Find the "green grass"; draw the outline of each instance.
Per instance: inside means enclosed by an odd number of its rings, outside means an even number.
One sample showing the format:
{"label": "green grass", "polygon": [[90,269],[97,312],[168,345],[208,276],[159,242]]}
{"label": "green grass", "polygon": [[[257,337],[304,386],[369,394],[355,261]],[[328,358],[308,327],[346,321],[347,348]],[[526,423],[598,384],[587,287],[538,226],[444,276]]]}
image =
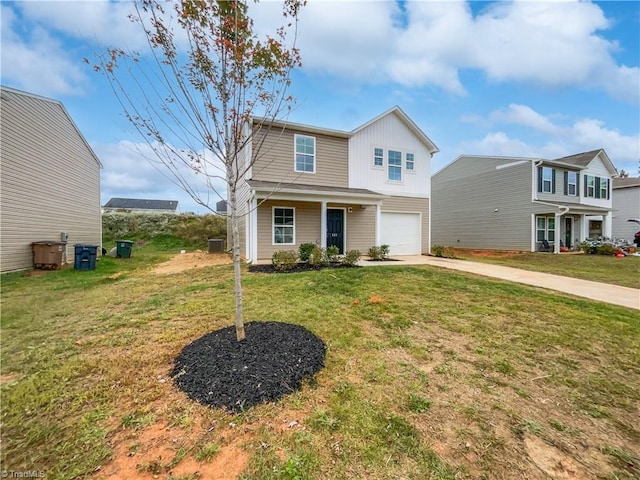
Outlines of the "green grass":
{"label": "green grass", "polygon": [[[301,324],[321,337],[327,345],[326,367],[306,387],[274,404],[261,405],[237,416],[200,406],[176,391],[168,375],[179,349],[206,332],[232,324],[234,301],[232,267],[222,265],[157,277],[151,273],[153,266],[171,256],[178,244],[135,246],[132,259],[101,258],[95,271],[81,272],[66,270],[36,276],[13,274],[2,276],[1,404],[2,470],[42,470],[52,479],[88,478],[100,466],[107,467],[118,445],[124,442],[136,462],[140,478],[192,478],[190,471],[174,475],[173,468],[189,460],[207,463],[225,460],[227,448],[239,448],[248,457],[239,474],[245,479],[392,478],[515,478],[537,468],[526,452],[525,438],[535,435],[551,446],[579,444],[603,453],[604,463],[590,464],[592,457],[575,451],[576,460],[603,478],[623,474],[640,439],[636,420],[640,391],[640,328],[637,311],[430,267],[376,267],[277,275],[244,273],[244,303],[246,320],[275,320]],[[171,455],[150,450],[143,437],[152,427],[169,432],[166,446]],[[376,294],[382,302],[367,301]],[[634,273],[617,270],[622,277]],[[520,458],[512,464],[504,458]]]}
{"label": "green grass", "polygon": [[617,258],[613,256],[578,254],[562,254],[558,255],[534,252],[500,256],[491,256],[473,255],[470,251],[456,250],[456,258],[486,263],[501,265],[582,279],[634,288],[640,288],[640,257],[629,256],[622,258]]}

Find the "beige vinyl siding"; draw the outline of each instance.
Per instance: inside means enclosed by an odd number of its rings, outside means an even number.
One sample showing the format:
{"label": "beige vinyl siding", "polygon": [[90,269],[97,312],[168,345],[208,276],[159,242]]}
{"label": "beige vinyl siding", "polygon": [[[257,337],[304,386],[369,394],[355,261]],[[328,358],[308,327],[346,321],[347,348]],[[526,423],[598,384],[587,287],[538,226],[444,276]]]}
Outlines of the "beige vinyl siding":
{"label": "beige vinyl siding", "polygon": [[[265,133],[267,137],[257,151],[261,138],[256,138],[253,143],[255,163],[252,168],[252,179],[255,180],[325,186],[348,187],[348,139],[291,130],[282,131],[275,128]],[[315,167],[315,173],[308,173],[296,172],[294,167],[295,155],[294,134],[312,136],[316,138]]]}
{"label": "beige vinyl siding", "polygon": [[[328,203],[327,208],[345,208],[345,213],[346,251],[353,250],[358,250],[363,254],[367,252],[370,247],[375,245],[375,231],[376,209],[374,205],[369,205],[364,208],[359,205],[354,205],[334,203]],[[350,206],[351,212],[347,211]]]}
{"label": "beige vinyl siding", "polygon": [[430,246],[429,231],[429,217],[430,199],[427,198],[394,196],[384,200],[382,204],[382,212],[394,212],[421,213],[421,247],[422,253],[429,253]]}
{"label": "beige vinyl siding", "polygon": [[2,272],[33,267],[31,242],[46,240],[60,241],[62,231],[69,234],[66,253],[68,262],[73,262],[73,244],[78,243],[101,244],[100,165],[66,113],[63,107],[58,102],[2,89],[1,111],[2,119],[0,132],[2,140],[0,150],[1,166],[0,210],[2,215],[1,234],[1,268]]}
{"label": "beige vinyl siding", "polygon": [[[258,244],[258,260],[271,259],[272,254],[276,251],[285,250],[298,250],[301,243],[320,243],[321,219],[320,215],[321,211],[321,204],[318,202],[301,202],[287,201],[269,200],[262,203],[258,208],[257,230]],[[293,207],[295,210],[294,225],[295,245],[291,245],[273,244],[273,207]]]}
{"label": "beige vinyl siding", "polygon": [[432,230],[431,235],[432,245],[439,245],[466,248],[505,250],[530,250],[532,238],[532,213],[545,211],[551,207],[532,204],[532,188],[535,188],[532,177],[532,165],[529,161],[496,170],[496,166],[517,162],[517,159],[505,159],[462,157],[432,178],[432,202],[431,209]]}

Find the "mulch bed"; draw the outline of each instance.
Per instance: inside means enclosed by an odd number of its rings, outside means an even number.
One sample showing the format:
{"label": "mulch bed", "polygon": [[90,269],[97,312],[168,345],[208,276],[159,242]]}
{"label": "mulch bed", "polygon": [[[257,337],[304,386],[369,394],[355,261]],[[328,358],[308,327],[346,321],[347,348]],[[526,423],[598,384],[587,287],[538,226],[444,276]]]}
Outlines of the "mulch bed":
{"label": "mulch bed", "polygon": [[193,400],[210,407],[225,407],[234,412],[239,412],[258,404],[274,401],[301,388],[303,379],[311,377],[323,367],[326,349],[324,342],[302,326],[276,322],[251,322],[245,324],[246,340],[237,342],[234,326],[211,332],[187,345],[176,358],[172,376],[176,385]]}
{"label": "mulch bed", "polygon": [[249,272],[266,273],[290,273],[310,271],[315,271],[329,268],[330,269],[353,268],[361,268],[356,265],[345,265],[338,262],[325,265],[314,265],[304,262],[298,262],[291,270],[279,271],[281,270],[276,270],[272,264],[266,264],[250,265],[248,268]]}

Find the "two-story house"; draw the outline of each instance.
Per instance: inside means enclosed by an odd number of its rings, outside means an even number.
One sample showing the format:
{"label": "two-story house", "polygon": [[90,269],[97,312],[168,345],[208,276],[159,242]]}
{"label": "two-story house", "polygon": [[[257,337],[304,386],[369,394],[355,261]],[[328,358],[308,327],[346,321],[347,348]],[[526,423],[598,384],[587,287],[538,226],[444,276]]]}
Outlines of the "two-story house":
{"label": "two-story house", "polygon": [[432,177],[432,221],[433,227],[432,240],[434,244],[464,248],[529,251],[539,251],[543,241],[547,240],[555,252],[559,252],[562,245],[572,248],[589,237],[612,236],[612,208],[611,191],[612,179],[618,172],[603,149],[554,159],[478,156],[462,155]]}
{"label": "two-story house", "polygon": [[302,243],[315,243],[323,247],[336,245],[341,253],[355,249],[365,253],[371,246],[388,244],[392,255],[406,255],[428,253],[430,249],[430,174],[431,158],[439,149],[399,107],[395,107],[350,132],[291,123],[274,123],[257,130],[261,122],[255,121],[252,151],[248,155],[252,163],[238,189],[238,210],[244,221],[240,221],[239,232],[242,254],[249,261],[270,260],[273,253],[280,250],[297,250]]}

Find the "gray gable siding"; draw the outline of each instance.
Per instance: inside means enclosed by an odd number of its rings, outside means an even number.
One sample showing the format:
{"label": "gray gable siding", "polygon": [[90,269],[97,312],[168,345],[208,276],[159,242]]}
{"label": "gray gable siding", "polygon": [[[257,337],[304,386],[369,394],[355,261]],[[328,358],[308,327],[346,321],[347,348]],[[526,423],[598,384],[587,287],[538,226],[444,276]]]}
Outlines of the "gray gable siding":
{"label": "gray gable siding", "polygon": [[66,252],[68,261],[73,262],[73,243],[87,243],[101,245],[100,164],[59,102],[8,89],[2,88],[0,133],[2,140],[0,144],[1,170],[0,209],[2,213],[1,234],[2,272],[30,268],[32,264],[31,242],[46,240],[60,241],[62,231],[69,234],[69,242]]}
{"label": "gray gable siding", "polygon": [[521,161],[521,159],[461,157],[451,165],[432,177],[432,244],[465,248],[519,250],[531,250],[532,211],[545,209],[534,205],[532,201],[532,165],[530,161],[497,170],[497,166]]}
{"label": "gray gable siding", "polygon": [[[623,188],[614,188],[612,194],[613,216],[612,234],[614,238],[624,239],[630,242],[633,241],[635,232],[640,231],[640,225],[635,222],[629,222],[628,219],[640,219],[640,180],[636,178],[638,182],[635,186],[627,186]],[[626,179],[614,179],[614,185],[617,180],[628,180]]]}

